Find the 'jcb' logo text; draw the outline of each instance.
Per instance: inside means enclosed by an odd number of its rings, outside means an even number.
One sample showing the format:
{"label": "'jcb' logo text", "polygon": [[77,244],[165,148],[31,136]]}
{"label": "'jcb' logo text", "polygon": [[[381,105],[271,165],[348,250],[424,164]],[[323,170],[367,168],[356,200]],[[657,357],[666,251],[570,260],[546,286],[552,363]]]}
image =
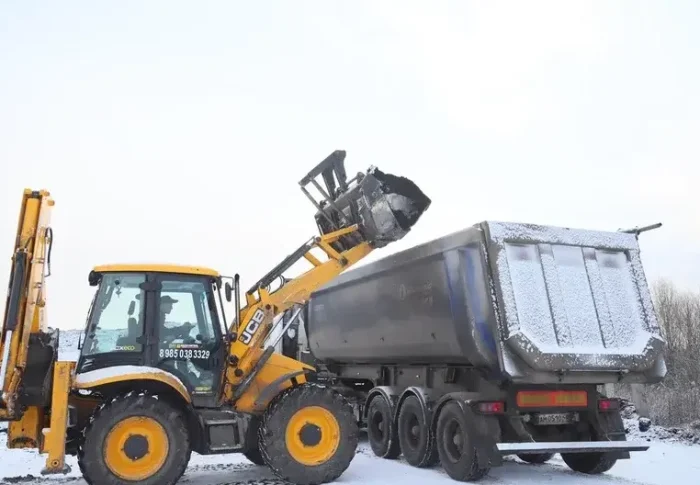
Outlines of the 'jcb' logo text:
{"label": "'jcb' logo text", "polygon": [[241,334],[239,338],[240,341],[248,345],[264,319],[265,314],[261,309],[257,309],[252,317]]}

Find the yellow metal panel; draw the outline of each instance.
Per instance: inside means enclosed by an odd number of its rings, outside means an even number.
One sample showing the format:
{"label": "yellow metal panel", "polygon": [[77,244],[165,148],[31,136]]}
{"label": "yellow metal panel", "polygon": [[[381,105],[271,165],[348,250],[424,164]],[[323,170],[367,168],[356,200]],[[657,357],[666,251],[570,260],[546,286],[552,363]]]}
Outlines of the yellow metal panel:
{"label": "yellow metal panel", "polygon": [[10,448],[39,448],[44,419],[44,413],[43,409],[32,406],[26,409],[21,419],[17,421],[9,421],[7,447]]}
{"label": "yellow metal panel", "polygon": [[54,367],[51,409],[50,427],[42,431],[44,436],[42,446],[41,453],[47,453],[45,466],[43,473],[49,474],[63,472],[65,468],[65,443],[68,420],[68,397],[71,385],[71,377],[75,362],[69,361],[57,361]]}
{"label": "yellow metal panel", "polygon": [[[165,371],[155,372],[143,371],[145,372],[128,372],[117,375],[110,375],[106,377],[98,377],[94,379],[85,379],[87,373],[80,375],[80,379],[73,383],[73,389],[88,389],[119,382],[130,381],[148,380],[160,382],[166,384],[175,390],[189,403],[191,400],[186,388],[179,379]],[[111,371],[117,368],[112,366]]]}
{"label": "yellow metal panel", "polygon": [[[265,409],[271,400],[281,392],[292,385],[290,380],[286,380],[278,385],[279,387],[262,398],[261,394],[277,379],[288,374],[306,369],[311,370],[314,368],[296,360],[277,353],[273,353],[265,364],[255,378],[253,382],[247,390],[238,400],[235,406],[238,411],[250,413],[258,413]],[[306,382],[305,374],[301,374],[294,377],[300,384]],[[260,397],[260,402],[255,403]]]}
{"label": "yellow metal panel", "polygon": [[204,275],[216,277],[220,276],[219,272],[210,268],[202,267],[168,264],[110,264],[93,267],[93,270],[98,273],[119,272],[152,272],[173,273],[199,275]]}

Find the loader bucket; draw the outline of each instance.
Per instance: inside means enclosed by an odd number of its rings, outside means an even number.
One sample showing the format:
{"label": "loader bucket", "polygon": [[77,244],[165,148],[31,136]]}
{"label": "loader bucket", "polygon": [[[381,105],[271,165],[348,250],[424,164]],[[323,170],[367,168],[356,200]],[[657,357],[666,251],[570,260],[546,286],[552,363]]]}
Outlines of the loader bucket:
{"label": "loader bucket", "polygon": [[404,237],[416,223],[432,202],[414,182],[407,178],[385,173],[373,167],[367,174],[361,182],[361,200],[362,204],[358,204],[361,218],[359,223],[364,237],[376,247],[383,247]]}
{"label": "loader bucket", "polygon": [[[359,226],[359,233],[343,237],[331,245],[337,250],[347,250],[363,241],[368,242],[377,248],[385,246],[404,237],[427,209],[432,201],[412,181],[407,178],[385,173],[372,166],[364,173],[359,173],[348,181],[344,164],[346,155],[345,150],[335,150],[299,181],[302,190],[318,210],[315,218],[321,234],[327,234],[354,225]],[[324,198],[319,202],[312,196],[306,187],[313,184]],[[319,176],[323,181],[325,188],[318,181]]]}

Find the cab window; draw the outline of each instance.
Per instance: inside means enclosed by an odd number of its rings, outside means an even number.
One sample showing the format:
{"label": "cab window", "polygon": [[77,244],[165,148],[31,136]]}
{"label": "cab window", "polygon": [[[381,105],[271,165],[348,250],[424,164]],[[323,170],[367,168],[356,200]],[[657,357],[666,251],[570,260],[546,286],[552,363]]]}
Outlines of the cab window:
{"label": "cab window", "polygon": [[215,332],[215,321],[211,313],[217,311],[212,299],[212,288],[208,281],[198,278],[175,277],[171,278],[162,277],[158,304],[159,308],[158,325],[158,366],[175,374],[189,386],[194,394],[207,394],[212,392],[214,384],[214,357],[221,344]]}
{"label": "cab window", "polygon": [[92,355],[111,352],[141,352],[143,347],[140,338],[143,334],[144,313],[143,309],[144,293],[139,286],[145,281],[145,276],[141,274],[105,274],[97,291],[88,326],[83,354]]}

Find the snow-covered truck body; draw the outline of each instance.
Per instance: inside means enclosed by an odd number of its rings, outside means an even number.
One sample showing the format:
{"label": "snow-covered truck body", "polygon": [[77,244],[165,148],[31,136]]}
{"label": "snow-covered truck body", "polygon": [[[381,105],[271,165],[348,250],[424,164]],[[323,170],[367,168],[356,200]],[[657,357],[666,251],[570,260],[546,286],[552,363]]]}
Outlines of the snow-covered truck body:
{"label": "snow-covered truck body", "polygon": [[490,369],[517,383],[559,383],[658,382],[665,374],[662,339],[643,270],[637,238],[631,233],[578,230],[524,224],[486,222],[393,255],[348,272],[314,293],[308,305],[307,326],[310,349],[316,358],[329,363],[358,364],[461,364]]}
{"label": "snow-covered truck body", "polygon": [[598,392],[601,384],[623,382],[642,384],[661,381],[666,373],[662,340],[640,256],[637,234],[487,221],[354,269],[314,292],[297,320],[289,311],[288,333],[282,337],[282,351],[320,367],[317,377],[355,398],[359,419],[367,428],[370,443],[376,455],[394,459],[402,453],[408,464],[422,467],[440,462],[450,476],[458,480],[474,480],[483,476],[507,454],[514,454],[531,463],[543,463],[558,452],[572,469],[589,474],[608,471],[619,458],[629,458],[629,451],[645,451],[649,444],[627,443],[617,400]]}

